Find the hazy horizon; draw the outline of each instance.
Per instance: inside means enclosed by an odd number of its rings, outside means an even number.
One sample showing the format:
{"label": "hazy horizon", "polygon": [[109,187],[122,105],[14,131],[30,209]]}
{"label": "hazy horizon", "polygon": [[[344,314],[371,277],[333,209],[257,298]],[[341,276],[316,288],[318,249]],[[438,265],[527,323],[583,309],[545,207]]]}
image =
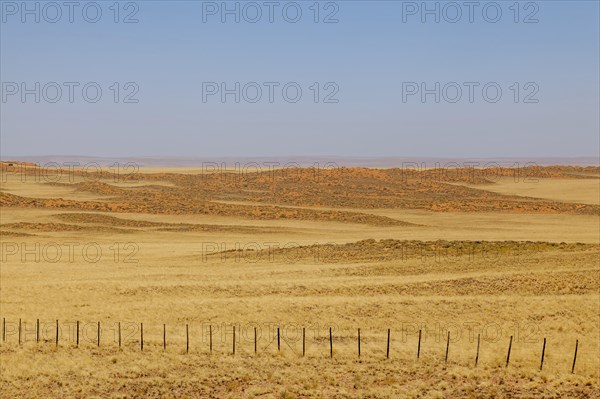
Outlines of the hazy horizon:
{"label": "hazy horizon", "polygon": [[600,166],[600,157],[448,157],[406,156],[381,156],[377,157],[361,156],[339,156],[331,155],[325,156],[307,155],[270,157],[266,156],[246,156],[242,157],[222,156],[198,156],[194,157],[152,156],[130,157],[113,157],[74,155],[42,155],[38,156],[1,156],[0,161],[32,162],[42,166],[56,163],[67,166],[72,164],[76,167],[88,164],[95,163],[102,165],[133,163],[142,167],[199,167],[205,164],[217,164],[233,168],[240,165],[256,163],[263,167],[280,167],[296,165],[303,167],[318,165],[325,168],[329,163],[337,166],[358,167],[403,167],[409,164],[425,168],[457,164],[462,167],[491,167],[496,164],[503,167],[524,167],[529,165],[544,166],[560,165],[569,166]]}

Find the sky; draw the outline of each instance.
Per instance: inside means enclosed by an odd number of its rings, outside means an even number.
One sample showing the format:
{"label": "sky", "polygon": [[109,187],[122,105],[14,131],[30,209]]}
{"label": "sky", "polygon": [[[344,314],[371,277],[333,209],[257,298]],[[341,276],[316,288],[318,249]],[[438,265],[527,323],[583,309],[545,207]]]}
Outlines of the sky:
{"label": "sky", "polygon": [[1,156],[50,155],[204,157],[333,155],[337,156],[538,157],[598,156],[600,146],[599,1],[480,2],[334,1],[142,1],[50,2],[1,0],[0,5]]}

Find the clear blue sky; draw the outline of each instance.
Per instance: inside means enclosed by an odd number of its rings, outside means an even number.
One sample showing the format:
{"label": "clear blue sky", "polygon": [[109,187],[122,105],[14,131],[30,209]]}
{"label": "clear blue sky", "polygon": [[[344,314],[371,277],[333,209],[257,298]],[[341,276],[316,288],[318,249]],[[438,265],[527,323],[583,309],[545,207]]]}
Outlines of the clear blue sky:
{"label": "clear blue sky", "polygon": [[[72,24],[65,7],[58,22],[50,23],[57,11],[39,1],[40,23],[21,9],[23,3],[2,1],[1,46],[1,156],[62,154],[102,156],[282,156],[305,155],[483,157],[558,156],[597,156],[599,145],[599,3],[595,1],[560,1],[520,2],[518,17],[512,1],[498,1],[503,15],[493,24],[496,8],[481,9],[489,2],[479,2],[469,23],[469,8],[461,7],[462,17],[452,24],[456,10],[439,1],[440,23],[434,22],[435,15],[421,15],[422,2],[380,1],[319,2],[319,23],[314,23],[314,1],[297,1],[303,13],[298,23],[285,21],[282,1],[274,9],[274,23],[269,23],[269,8],[259,1],[263,15],[255,24],[244,20],[254,18],[256,10],[240,4],[240,23],[230,14],[222,24],[220,10],[223,2],[181,1],[137,1],[133,6],[122,2],[117,24],[111,1],[98,1],[103,14],[96,24],[83,19],[83,1],[74,11]],[[202,96],[207,82],[225,83],[232,89],[236,83],[256,82],[263,87],[263,97],[255,104],[228,94],[223,103],[219,94]],[[432,93],[423,103],[419,93],[406,97],[406,82],[426,83],[429,88],[455,81],[464,88],[462,98],[453,103],[446,100],[456,96],[452,84],[437,104]],[[33,93],[21,98],[22,82],[31,89],[54,81],[63,86],[62,98],[55,103],[47,101],[55,96],[52,84],[37,104]],[[297,103],[286,102],[281,93],[282,85],[295,81],[304,91]],[[88,103],[82,96],[81,87],[94,81],[104,90],[98,103]],[[502,97],[495,103],[484,100],[482,86],[493,81],[502,89]],[[114,103],[114,82],[136,84],[120,88],[119,103]],[[464,82],[479,82],[471,103]],[[66,82],[77,82],[73,103],[69,102]],[[137,84],[136,103],[123,103],[123,95],[132,92]],[[278,82],[271,104],[265,82]],[[323,99],[337,88],[336,103],[323,103]],[[130,12],[140,22],[127,24],[122,21]],[[322,23],[329,14],[334,13],[338,23]],[[314,102],[314,82],[320,83],[318,102]],[[293,20],[296,8],[288,5],[286,17]],[[95,8],[87,8],[87,18],[95,19]],[[254,87],[248,86],[247,98],[255,97]],[[519,100],[515,101],[515,81],[519,87]],[[234,8],[237,2],[229,1],[227,7]]]}

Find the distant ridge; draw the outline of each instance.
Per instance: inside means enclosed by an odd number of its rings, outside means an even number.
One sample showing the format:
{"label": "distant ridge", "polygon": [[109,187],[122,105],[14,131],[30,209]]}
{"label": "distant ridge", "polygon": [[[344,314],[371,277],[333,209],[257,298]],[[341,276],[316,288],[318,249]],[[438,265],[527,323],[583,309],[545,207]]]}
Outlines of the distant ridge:
{"label": "distant ridge", "polygon": [[482,158],[450,157],[354,157],[332,156],[246,157],[162,157],[158,156],[140,157],[104,157],[69,155],[46,156],[2,156],[1,161],[9,161],[30,162],[42,165],[54,162],[61,164],[72,163],[86,164],[94,162],[102,166],[116,163],[123,164],[131,162],[143,167],[200,167],[204,164],[211,163],[222,164],[234,168],[236,163],[243,165],[254,163],[261,165],[270,165],[274,167],[297,164],[302,167],[308,167],[317,164],[322,168],[332,163],[338,166],[381,168],[401,167],[409,163],[429,167],[434,167],[438,164],[448,166],[453,163],[463,166],[485,167],[495,163],[503,167],[518,166],[525,166],[530,163],[541,166],[559,165],[572,166],[600,166],[600,159],[596,157],[515,157]]}

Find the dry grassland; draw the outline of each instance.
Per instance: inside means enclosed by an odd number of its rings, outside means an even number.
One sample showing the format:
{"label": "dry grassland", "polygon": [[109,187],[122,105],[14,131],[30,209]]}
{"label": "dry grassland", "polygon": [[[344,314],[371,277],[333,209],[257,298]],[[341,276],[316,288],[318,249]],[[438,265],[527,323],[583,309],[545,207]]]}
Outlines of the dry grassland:
{"label": "dry grassland", "polygon": [[[133,175],[90,174],[77,170],[69,176],[40,177],[33,166],[3,164],[0,189],[1,223],[0,314],[6,320],[4,340],[0,349],[0,396],[4,398],[32,397],[308,398],[600,398],[600,239],[599,168],[552,167],[523,169],[517,177],[509,168],[482,173],[458,169],[448,173],[356,168],[318,171],[303,169],[291,172],[198,174],[192,169],[149,170]],[[543,339],[547,341],[543,371],[539,371]],[[575,373],[571,373],[576,340],[579,344]],[[75,321],[80,321],[80,344],[76,345]],[[361,329],[361,357],[357,352],[357,333]],[[509,367],[506,358],[511,335],[513,340]],[[40,342],[36,342],[36,319],[40,319]],[[144,349],[140,348],[141,322],[144,330]],[[329,328],[333,338],[333,358],[330,354]],[[386,359],[388,328],[390,332],[390,353]],[[186,354],[186,324],[189,332],[189,350]],[[475,367],[478,335],[481,351]],[[60,331],[57,347],[55,331],[57,319]],[[423,336],[417,360],[419,329]],[[98,321],[101,325],[100,347],[97,340]],[[445,358],[449,331],[450,339],[447,364]],[[280,332],[280,351],[277,347],[277,328]],[[121,327],[121,349],[118,342],[119,322]],[[236,354],[232,355],[234,327]],[[302,356],[303,328],[306,354]]]}

